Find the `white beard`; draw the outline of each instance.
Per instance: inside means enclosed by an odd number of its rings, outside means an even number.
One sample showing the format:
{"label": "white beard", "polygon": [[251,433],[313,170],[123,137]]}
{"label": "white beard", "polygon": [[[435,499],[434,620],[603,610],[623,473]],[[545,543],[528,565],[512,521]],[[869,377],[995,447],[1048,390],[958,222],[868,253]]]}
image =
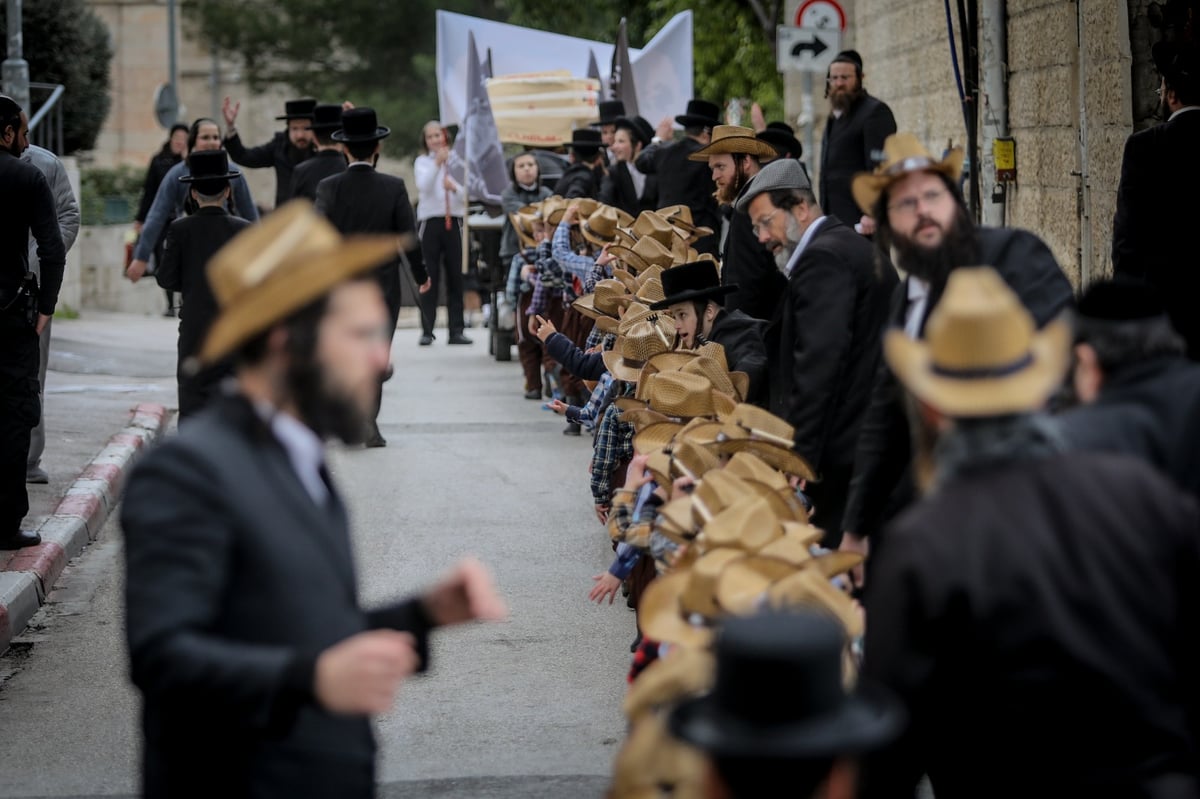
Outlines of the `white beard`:
{"label": "white beard", "polygon": [[776,265],[780,272],[787,276],[787,267],[796,248],[803,237],[804,231],[794,217],[788,212],[785,234],[785,242],[775,254]]}

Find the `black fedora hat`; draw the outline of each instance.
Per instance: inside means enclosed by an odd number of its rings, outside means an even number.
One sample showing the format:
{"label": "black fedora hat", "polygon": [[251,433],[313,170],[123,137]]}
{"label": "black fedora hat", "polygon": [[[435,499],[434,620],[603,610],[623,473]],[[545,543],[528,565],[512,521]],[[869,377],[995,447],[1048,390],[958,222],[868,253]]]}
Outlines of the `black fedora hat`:
{"label": "black fedora hat", "polygon": [[227,181],[231,179],[241,177],[241,172],[229,169],[228,153],[223,149],[218,150],[194,151],[187,157],[187,165],[190,174],[179,177],[179,182],[190,183],[205,181]]}
{"label": "black fedora hat", "polygon": [[669,727],[676,736],[717,757],[789,758],[812,759],[858,754],[876,749],[899,733],[904,716],[899,704],[887,694],[860,686],[853,695],[846,692],[842,672],[845,632],[833,618],[813,611],[729,619],[716,640],[716,683],[711,695],[686,701],[670,712]]}
{"label": "black fedora hat", "polygon": [[1154,44],[1152,48],[1152,56],[1156,69],[1173,89],[1195,90],[1200,84],[1200,47],[1181,43],[1161,41]]}
{"label": "black fedora hat", "polygon": [[599,130],[591,128],[578,128],[572,131],[572,137],[571,141],[562,143],[562,147],[573,148],[577,148],[587,150],[597,150],[603,146],[602,136]]}
{"label": "black fedora hat", "polygon": [[784,122],[774,121],[768,124],[766,129],[756,134],[758,139],[767,143],[775,148],[780,157],[800,158],[803,153],[802,145],[795,136],[792,128]]}
{"label": "black fedora hat", "polygon": [[685,127],[704,127],[711,128],[720,124],[720,110],[716,104],[700,99],[693,99],[688,102],[686,112],[675,117],[675,121]]}
{"label": "black fedora hat", "polygon": [[653,310],[661,310],[677,303],[700,300],[714,300],[723,305],[724,296],[738,289],[736,284],[722,286],[715,262],[708,260],[701,260],[672,267],[663,271],[660,277],[663,287],[664,299],[654,303],[649,307]]}
{"label": "black fedora hat", "polygon": [[342,120],[341,129],[333,132],[330,137],[339,142],[352,143],[378,141],[390,135],[390,128],[378,125],[375,109],[366,106],[345,110],[342,114]]}
{"label": "black fedora hat", "polygon": [[313,98],[302,98],[294,100],[285,101],[285,114],[275,118],[278,120],[307,119],[312,119],[314,110],[317,105],[317,100]]}
{"label": "black fedora hat", "polygon": [[318,133],[331,133],[341,128],[343,110],[341,105],[335,104],[318,104],[314,109],[312,118],[313,122],[311,129]]}
{"label": "black fedora hat", "polygon": [[627,117],[623,116],[615,120],[614,124],[616,129],[624,129],[629,130],[634,137],[641,142],[643,146],[648,146],[651,142],[655,132],[653,128],[647,120],[640,116]]}
{"label": "black fedora hat", "polygon": [[625,107],[621,100],[600,101],[598,105],[599,120],[590,124],[594,127],[599,126],[613,124],[620,118],[625,116]]}

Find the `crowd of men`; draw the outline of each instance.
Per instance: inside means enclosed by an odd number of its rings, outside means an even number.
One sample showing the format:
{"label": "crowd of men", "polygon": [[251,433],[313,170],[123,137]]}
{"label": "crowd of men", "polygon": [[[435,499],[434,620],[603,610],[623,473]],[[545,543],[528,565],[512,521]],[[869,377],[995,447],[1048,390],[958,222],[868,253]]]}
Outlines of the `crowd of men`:
{"label": "crowd of men", "polygon": [[[1200,654],[1190,623],[1200,617],[1200,413],[1200,372],[1178,289],[1194,277],[1142,220],[1147,163],[1187,139],[1199,115],[1197,54],[1171,45],[1154,48],[1169,122],[1129,140],[1117,207],[1118,276],[1076,296],[1051,251],[1034,232],[978,226],[962,197],[963,150],[934,155],[864,88],[863,59],[852,50],[837,55],[828,76],[831,113],[815,187],[787,125],[724,126],[716,105],[699,99],[656,127],[611,102],[567,143],[571,165],[553,188],[541,187],[535,157],[512,157],[504,245],[527,397],[567,417],[567,434],[593,433],[591,457],[579,467],[615,556],[589,595],[611,604],[624,588],[638,621],[625,708],[631,726],[614,768],[611,796],[815,796],[909,796],[927,776],[938,798],[1029,795],[1200,797],[1200,694],[1191,685]],[[390,707],[400,681],[426,664],[432,628],[506,614],[483,566],[467,561],[420,597],[368,612],[356,601],[345,511],[324,464],[324,439],[383,446],[375,419],[390,366],[402,279],[427,292],[466,198],[440,125],[422,131],[434,212],[414,212],[404,182],[374,169],[386,128],[371,109],[293,101],[286,106],[287,132],[247,149],[234,128],[239,107],[226,103],[224,140],[211,119],[191,126],[188,158],[166,173],[142,231],[169,218],[156,278],[183,297],[180,331],[180,434],[151,453],[131,478],[123,510],[132,678],[144,697],[146,796],[205,796],[237,785],[262,796],[373,796],[375,751],[367,718]],[[47,178],[22,163],[25,113],[0,97],[0,174],[5,174],[5,259],[0,297],[6,334],[3,435],[6,547],[37,543],[19,528],[30,431],[37,421],[37,338],[53,311],[65,251]],[[277,171],[277,209],[252,225],[229,161]],[[40,290],[22,284],[30,233],[42,268]],[[460,318],[451,313],[450,343],[463,343]]]}

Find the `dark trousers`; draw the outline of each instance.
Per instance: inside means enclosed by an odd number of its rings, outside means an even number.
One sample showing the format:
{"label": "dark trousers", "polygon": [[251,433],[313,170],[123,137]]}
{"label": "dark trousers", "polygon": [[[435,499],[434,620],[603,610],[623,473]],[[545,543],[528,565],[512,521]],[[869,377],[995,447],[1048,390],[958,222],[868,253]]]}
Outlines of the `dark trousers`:
{"label": "dark trousers", "polygon": [[443,218],[422,220],[420,227],[420,237],[423,261],[431,279],[431,289],[419,298],[422,311],[422,326],[424,335],[432,335],[438,302],[440,282],[444,271],[446,286],[446,301],[448,316],[448,329],[451,335],[462,334],[464,327],[463,303],[462,238],[461,219],[453,217],[448,231]]}
{"label": "dark trousers", "polygon": [[528,331],[529,318],[526,313],[532,298],[532,291],[520,295],[518,301],[516,330],[518,355],[525,375],[525,391],[542,390],[542,365],[545,353],[542,341]]}
{"label": "dark trousers", "polygon": [[40,355],[39,338],[35,330],[18,314],[0,312],[0,373],[0,536],[17,533],[29,509],[25,479],[32,431],[40,421],[40,404],[38,375]]}
{"label": "dark trousers", "polygon": [[[562,324],[558,329],[579,348],[585,347],[594,323],[591,319],[581,314],[572,307],[564,307]],[[564,370],[562,374],[562,383],[564,392],[568,398],[576,398],[581,401],[571,404],[582,404],[587,398],[582,380]]]}

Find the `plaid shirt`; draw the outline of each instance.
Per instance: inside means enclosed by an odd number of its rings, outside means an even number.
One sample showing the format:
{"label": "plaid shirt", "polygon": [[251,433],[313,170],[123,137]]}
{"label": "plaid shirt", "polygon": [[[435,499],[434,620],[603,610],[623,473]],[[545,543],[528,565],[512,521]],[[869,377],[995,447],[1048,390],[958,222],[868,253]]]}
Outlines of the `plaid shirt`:
{"label": "plaid shirt", "polygon": [[552,241],[552,254],[554,259],[566,273],[579,279],[582,284],[588,280],[595,266],[595,259],[588,255],[578,254],[572,250],[570,242],[570,226],[561,223],[556,229]]}
{"label": "plaid shirt", "polygon": [[587,279],[584,284],[584,291],[586,295],[594,292],[595,286],[599,281],[612,278],[613,274],[611,264],[601,265],[595,262]]}
{"label": "plaid shirt", "polygon": [[579,424],[593,424],[598,415],[607,407],[611,399],[612,389],[614,381],[610,373],[605,372],[600,378],[587,403],[583,407],[569,406],[565,414],[567,421]]}
{"label": "plaid shirt", "polygon": [[563,291],[565,282],[562,270],[552,256],[550,244],[542,241],[538,246],[535,263],[537,271],[533,281],[533,292],[530,304],[526,312],[528,316],[538,315],[546,311],[546,301],[553,291]]}
{"label": "plaid shirt", "polygon": [[[590,482],[593,497],[597,505],[609,505],[612,493],[611,486],[612,476],[619,464],[632,458],[634,429],[631,424],[618,420],[622,411],[613,403],[606,410],[597,430],[591,467],[591,477]],[[618,396],[633,396],[636,388],[636,383],[625,381],[619,381],[620,388],[613,392]]]}
{"label": "plaid shirt", "polygon": [[616,489],[609,516],[608,529],[611,539],[619,545],[628,545],[634,547],[639,553],[650,548],[652,525],[659,503],[656,498],[649,500],[658,485],[652,480],[636,493],[623,487]]}

